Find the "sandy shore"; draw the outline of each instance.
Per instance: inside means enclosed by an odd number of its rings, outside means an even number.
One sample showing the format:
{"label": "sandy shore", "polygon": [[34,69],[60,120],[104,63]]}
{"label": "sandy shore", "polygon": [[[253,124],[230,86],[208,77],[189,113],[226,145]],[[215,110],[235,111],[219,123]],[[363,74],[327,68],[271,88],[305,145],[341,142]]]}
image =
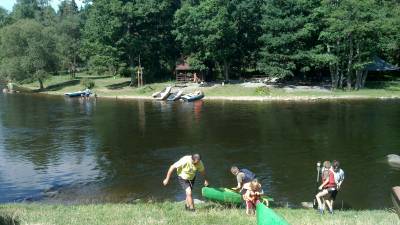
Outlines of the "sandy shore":
{"label": "sandy shore", "polygon": [[[400,99],[400,96],[386,96],[382,97],[362,96],[207,96],[202,99],[205,101],[256,101],[260,102],[277,101],[314,101],[337,100],[372,100],[374,99],[379,100]],[[139,100],[155,100],[150,96],[130,96],[126,95],[118,96],[103,96],[99,95],[98,98],[110,99]]]}

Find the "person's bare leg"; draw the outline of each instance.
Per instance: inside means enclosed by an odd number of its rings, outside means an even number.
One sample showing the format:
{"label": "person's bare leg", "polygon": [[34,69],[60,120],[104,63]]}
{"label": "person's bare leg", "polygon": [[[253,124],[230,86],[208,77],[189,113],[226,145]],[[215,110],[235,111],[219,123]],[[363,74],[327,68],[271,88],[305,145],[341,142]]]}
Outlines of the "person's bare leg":
{"label": "person's bare leg", "polygon": [[190,209],[194,209],[194,204],[192,196],[192,191],[190,187],[188,187],[188,189],[187,187],[185,191],[186,193],[186,203],[189,208]]}
{"label": "person's bare leg", "polygon": [[[321,212],[325,209],[324,208],[325,203],[323,198],[328,192],[325,190],[324,190],[320,192],[316,195],[317,203],[318,201],[318,207],[321,213],[323,213]],[[322,197],[322,202],[321,200]]]}

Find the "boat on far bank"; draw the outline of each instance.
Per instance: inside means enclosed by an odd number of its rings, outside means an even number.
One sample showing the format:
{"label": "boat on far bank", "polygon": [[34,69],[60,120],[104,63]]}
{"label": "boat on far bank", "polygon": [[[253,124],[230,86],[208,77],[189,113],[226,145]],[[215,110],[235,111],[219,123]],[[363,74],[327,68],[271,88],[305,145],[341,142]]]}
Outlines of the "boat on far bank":
{"label": "boat on far bank", "polygon": [[184,91],[180,90],[178,92],[170,94],[168,98],[167,97],[167,101],[175,101],[180,99],[183,94],[183,92]]}
{"label": "boat on far bank", "polygon": [[79,91],[75,92],[65,93],[65,96],[72,97],[89,97],[92,93],[90,89],[85,89],[87,90]]}
{"label": "boat on far bank", "polygon": [[181,99],[185,100],[183,101],[191,102],[202,99],[203,97],[204,99],[204,93],[201,91],[196,91],[196,92],[188,94],[182,96]]}
{"label": "boat on far bank", "polygon": [[170,94],[170,93],[172,89],[173,88],[169,86],[167,87],[161,91],[159,92],[154,93],[152,96],[154,98],[158,100],[166,100]]}

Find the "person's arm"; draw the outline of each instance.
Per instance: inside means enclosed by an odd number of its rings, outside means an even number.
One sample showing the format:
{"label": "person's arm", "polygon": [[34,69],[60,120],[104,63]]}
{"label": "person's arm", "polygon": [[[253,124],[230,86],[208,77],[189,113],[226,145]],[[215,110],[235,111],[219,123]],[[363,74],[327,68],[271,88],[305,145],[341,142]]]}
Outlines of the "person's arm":
{"label": "person's arm", "polygon": [[209,185],[208,178],[207,180],[205,169],[203,170],[199,173],[203,176],[204,180],[204,186],[208,187],[207,186]]}
{"label": "person's arm", "polygon": [[325,182],[324,182],[319,186],[319,190],[322,190],[324,186],[328,184],[329,183],[329,179],[326,179]]}
{"label": "person's arm", "polygon": [[173,165],[172,164],[168,170],[167,174],[164,180],[163,179],[163,184],[164,186],[168,185],[170,178],[173,172],[173,171],[177,168]]}
{"label": "person's arm", "polygon": [[237,183],[237,187],[233,188],[233,190],[241,190],[242,188],[242,184],[243,178],[241,174],[237,174],[239,175],[236,175]]}

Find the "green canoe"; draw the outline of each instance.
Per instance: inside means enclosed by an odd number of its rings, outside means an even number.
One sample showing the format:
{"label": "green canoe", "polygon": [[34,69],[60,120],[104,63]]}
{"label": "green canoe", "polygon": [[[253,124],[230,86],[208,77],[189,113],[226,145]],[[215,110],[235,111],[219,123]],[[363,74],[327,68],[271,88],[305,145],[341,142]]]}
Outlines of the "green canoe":
{"label": "green canoe", "polygon": [[[203,187],[202,190],[202,196],[207,199],[213,201],[222,202],[220,203],[237,204],[241,204],[243,201],[242,196],[238,193],[230,189],[226,188],[219,188]],[[262,197],[265,198],[270,202],[274,200],[273,199],[269,197]]]}
{"label": "green canoe", "polygon": [[271,209],[267,207],[263,204],[259,203],[256,207],[257,225],[288,225],[290,224],[277,214]]}

